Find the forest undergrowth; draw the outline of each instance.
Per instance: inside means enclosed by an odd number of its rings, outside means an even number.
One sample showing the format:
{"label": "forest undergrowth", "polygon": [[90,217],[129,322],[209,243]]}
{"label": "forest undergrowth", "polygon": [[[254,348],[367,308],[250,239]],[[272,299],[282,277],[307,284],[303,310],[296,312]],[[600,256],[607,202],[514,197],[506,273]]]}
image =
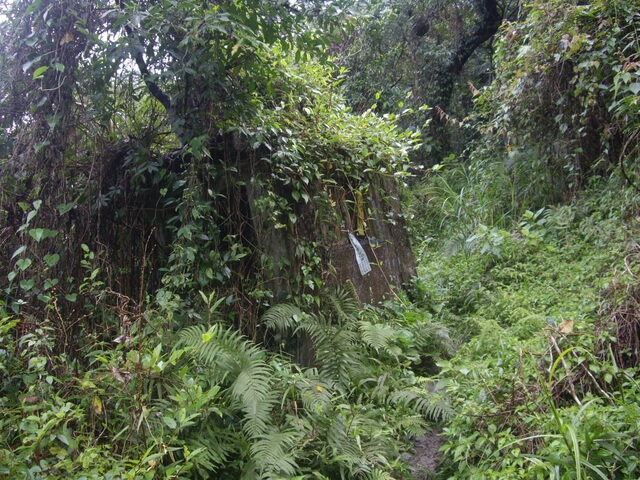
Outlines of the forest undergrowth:
{"label": "forest undergrowth", "polygon": [[[640,461],[640,360],[640,189],[640,27],[638,0],[533,1],[506,18],[491,43],[488,85],[469,86],[464,119],[421,104],[380,116],[375,103],[360,114],[352,111],[329,53],[346,32],[332,1],[321,12],[304,2],[241,1],[199,2],[43,2],[14,2],[3,20],[0,133],[0,478],[305,480],[474,479],[636,479]],[[347,230],[370,236],[367,225],[377,222],[411,229],[419,264],[414,283],[381,306],[362,305],[349,281],[339,286],[328,252]],[[412,441],[435,427],[443,432],[442,460],[433,471],[423,472],[406,462]],[[461,151],[433,159],[428,122],[439,119]],[[441,112],[404,131],[397,126],[432,113]],[[413,98],[413,93],[399,90],[372,98]],[[401,214],[396,193],[404,181],[406,208]]]}
{"label": "forest undergrowth", "polygon": [[578,4],[556,0],[530,3],[523,18],[505,24],[495,46],[496,78],[492,84],[476,94],[474,114],[458,123],[480,134],[463,159],[451,156],[432,168],[431,176],[414,192],[410,211],[421,220],[412,224],[422,252],[416,298],[445,326],[459,348],[451,359],[439,361],[438,385],[447,392],[455,413],[445,424],[443,455],[437,479],[634,479],[638,477],[640,408],[640,386],[638,382],[639,329],[638,162],[639,47],[638,3],[601,0]]}
{"label": "forest undergrowth", "polygon": [[[638,192],[623,188],[613,176],[608,182],[602,180],[567,204],[525,211],[511,229],[468,223],[464,216],[446,219],[440,209],[439,226],[446,236],[424,239],[417,288],[422,306],[431,311],[435,319],[447,326],[459,349],[451,359],[438,361],[437,386],[446,391],[456,414],[444,423],[443,457],[433,479],[484,478],[609,478],[631,479],[637,477],[640,384],[636,380],[638,365],[638,283],[640,251],[637,241]],[[444,187],[453,175],[449,173],[431,181],[422,193],[433,205],[452,200]]]}

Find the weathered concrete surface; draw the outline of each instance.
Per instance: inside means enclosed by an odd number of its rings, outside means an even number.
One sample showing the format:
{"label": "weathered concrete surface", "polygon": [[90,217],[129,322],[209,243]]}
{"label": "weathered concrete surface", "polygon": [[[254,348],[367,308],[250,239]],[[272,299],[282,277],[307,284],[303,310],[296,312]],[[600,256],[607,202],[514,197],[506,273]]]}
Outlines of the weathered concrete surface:
{"label": "weathered concrete surface", "polygon": [[[409,240],[396,187],[392,179],[384,179],[382,184],[373,188],[366,200],[367,218],[364,224],[364,235],[353,232],[363,247],[371,264],[372,271],[364,276],[360,273],[355,254],[348,238],[348,232],[342,231],[341,239],[329,248],[330,263],[335,269],[335,275],[338,285],[348,280],[352,282],[361,302],[375,304],[393,295],[393,291],[409,283],[415,274],[415,261]],[[347,219],[345,223],[357,227],[357,219]],[[347,212],[346,215],[357,216],[357,213]]]}

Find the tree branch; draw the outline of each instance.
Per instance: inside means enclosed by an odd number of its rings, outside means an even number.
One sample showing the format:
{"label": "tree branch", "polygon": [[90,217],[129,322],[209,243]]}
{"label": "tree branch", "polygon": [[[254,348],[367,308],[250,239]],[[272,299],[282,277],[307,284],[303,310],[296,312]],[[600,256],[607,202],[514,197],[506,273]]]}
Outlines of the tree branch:
{"label": "tree branch", "polygon": [[[152,96],[160,102],[168,113],[170,113],[172,109],[172,103],[170,98],[158,85],[158,84],[150,79],[150,75],[147,64],[141,51],[138,50],[134,58],[144,82]],[[127,25],[125,29],[128,37],[136,41],[138,40],[135,35],[131,27]]]}
{"label": "tree branch", "polygon": [[[141,50],[137,49],[134,59],[142,77],[151,95],[159,101],[170,115],[172,115],[172,103],[170,97],[161,89],[157,83],[150,79],[151,76],[147,65]],[[132,25],[124,24],[124,29],[129,39],[140,44],[140,40],[136,35],[131,26]],[[126,0],[117,0],[118,5],[122,11],[125,11],[128,5]]]}
{"label": "tree branch", "polygon": [[167,112],[171,112],[172,106],[171,99],[154,81],[150,80],[150,76],[145,62],[142,53],[138,53],[135,58],[136,64],[137,64],[143,79],[149,91],[164,107]]}
{"label": "tree branch", "polygon": [[481,17],[479,21],[475,24],[475,28],[470,35],[466,36],[460,45],[452,55],[447,71],[453,75],[460,75],[465,64],[477,48],[496,34],[502,22],[502,16],[498,10],[497,0],[482,0],[478,5],[478,10]]}

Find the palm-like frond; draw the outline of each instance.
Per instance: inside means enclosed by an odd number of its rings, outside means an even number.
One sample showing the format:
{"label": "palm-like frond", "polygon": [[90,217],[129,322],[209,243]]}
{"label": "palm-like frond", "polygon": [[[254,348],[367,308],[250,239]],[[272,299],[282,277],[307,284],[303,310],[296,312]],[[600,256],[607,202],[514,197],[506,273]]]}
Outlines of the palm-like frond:
{"label": "palm-like frond", "polygon": [[298,378],[295,385],[298,392],[304,408],[310,412],[317,412],[329,407],[332,401],[333,384],[327,382],[314,367],[305,371],[305,375]]}
{"label": "palm-like frond", "polygon": [[216,376],[220,375],[219,381],[227,374],[237,375],[242,365],[245,365],[250,358],[261,352],[253,347],[235,331],[221,328],[218,324],[213,326],[207,330],[203,325],[196,325],[185,328],[179,332],[179,338],[178,347],[183,346],[193,347],[198,359],[213,370]]}
{"label": "palm-like frond", "polygon": [[414,326],[413,330],[415,337],[416,345],[420,350],[425,351],[432,355],[452,356],[455,352],[454,343],[450,336],[448,328],[440,322],[433,321],[423,322]]}
{"label": "palm-like frond", "polygon": [[397,431],[401,432],[405,435],[416,436],[422,436],[430,425],[424,415],[408,414],[397,417],[394,426]]}
{"label": "palm-like frond", "polygon": [[307,325],[305,329],[311,336],[314,342],[316,358],[321,372],[333,380],[344,384],[348,382],[352,375],[353,371],[360,369],[363,365],[362,352],[357,343],[358,337],[356,332],[346,327],[341,328],[336,326],[320,323]]}
{"label": "palm-like frond", "polygon": [[398,333],[397,329],[390,325],[383,323],[379,324],[366,321],[359,321],[358,326],[361,336],[361,337],[365,344],[372,348],[377,352],[384,351],[388,354],[396,358],[403,352],[395,343]]}
{"label": "palm-like frond", "polygon": [[300,308],[295,305],[288,303],[281,303],[271,307],[266,311],[262,317],[262,321],[267,328],[283,333],[295,329],[306,315]]}
{"label": "palm-like frond", "polygon": [[425,378],[419,378],[417,384],[410,387],[395,391],[389,397],[389,403],[396,405],[408,405],[414,410],[421,413],[435,421],[448,419],[453,416],[454,412],[448,400],[442,393],[435,391],[430,391],[430,380]]}
{"label": "palm-like frond", "polygon": [[229,428],[222,429],[216,428],[211,424],[204,424],[197,434],[187,442],[188,450],[195,451],[202,448],[202,452],[195,457],[194,462],[197,470],[203,478],[207,478],[213,472],[219,469],[228,463],[229,459],[239,454],[242,443],[241,435]]}
{"label": "palm-like frond", "polygon": [[327,446],[329,451],[327,456],[334,462],[341,463],[349,465],[351,470],[355,469],[360,462],[361,454],[358,443],[354,437],[349,435],[347,423],[342,415],[335,415],[330,424],[327,430],[326,435]]}
{"label": "palm-like frond", "polygon": [[333,322],[343,325],[356,321],[359,313],[362,308],[352,283],[348,282],[344,287],[333,292],[324,295],[323,302],[326,306],[327,314]]}
{"label": "palm-like frond", "polygon": [[255,461],[261,477],[274,478],[290,477],[296,474],[298,468],[294,454],[296,445],[301,441],[306,432],[297,428],[282,429],[275,427],[271,427],[252,441],[250,448],[251,454]]}
{"label": "palm-like frond", "polygon": [[365,476],[365,480],[394,480],[394,477],[388,472],[379,468],[375,468]]}
{"label": "palm-like frond", "polygon": [[265,353],[235,331],[221,329],[217,324],[207,330],[204,326],[190,326],[179,333],[180,345],[195,347],[195,355],[210,370],[213,380],[228,385],[227,392],[232,407],[244,412],[244,427],[251,438],[263,433],[271,421],[271,411],[278,402],[272,387],[272,369],[265,361]]}
{"label": "palm-like frond", "polygon": [[203,429],[197,441],[189,443],[194,448],[206,448],[195,463],[200,470],[211,472],[228,460],[234,452],[241,457],[242,478],[279,478],[294,476],[298,470],[295,454],[295,446],[305,434],[304,430],[278,427],[274,422],[273,413],[280,404],[273,368],[266,362],[265,352],[234,331],[223,329],[216,325],[208,329],[203,326],[191,326],[180,332],[178,347],[192,347],[194,354],[214,380],[227,387],[223,392],[228,411],[233,415],[237,428]]}
{"label": "palm-like frond", "polygon": [[[451,415],[451,408],[442,394],[430,391],[428,379],[415,378],[406,361],[417,361],[421,356],[443,351],[448,339],[447,330],[425,318],[405,317],[404,311],[370,309],[363,315],[363,310],[353,292],[348,287],[331,293],[323,293],[320,308],[305,312],[293,304],[280,304],[270,308],[262,319],[267,328],[283,333],[305,335],[312,340],[316,367],[285,374],[286,386],[282,386],[279,404],[271,404],[274,398],[253,393],[247,398],[243,397],[242,385],[255,392],[251,379],[267,366],[263,363],[253,366],[249,363],[238,375],[230,392],[243,406],[245,417],[243,429],[250,439],[251,454],[245,472],[252,470],[259,478],[282,478],[294,476],[295,464],[301,465],[304,471],[327,474],[332,478],[360,478],[389,479],[389,459],[399,455],[397,437],[401,435],[420,435],[427,424],[427,418],[442,419]],[[248,408],[265,408],[274,412],[280,404],[288,414],[278,416],[287,425],[305,426],[306,436],[301,437],[299,451],[296,443],[290,443],[296,434],[285,426],[259,422],[266,416],[260,411],[250,412]]]}

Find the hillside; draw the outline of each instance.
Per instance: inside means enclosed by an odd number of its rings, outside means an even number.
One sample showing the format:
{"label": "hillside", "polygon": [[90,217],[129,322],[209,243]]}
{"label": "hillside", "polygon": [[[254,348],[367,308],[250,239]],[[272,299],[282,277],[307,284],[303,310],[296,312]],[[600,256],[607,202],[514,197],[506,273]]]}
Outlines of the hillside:
{"label": "hillside", "polygon": [[637,457],[638,384],[635,379],[638,366],[638,284],[637,193],[612,179],[584,192],[573,203],[526,213],[513,231],[482,226],[452,253],[451,239],[440,239],[440,249],[426,242],[419,269],[420,300],[439,322],[447,325],[460,347],[452,358],[438,361],[437,386],[447,392],[456,414],[444,424],[444,454],[436,478],[635,478]]}

